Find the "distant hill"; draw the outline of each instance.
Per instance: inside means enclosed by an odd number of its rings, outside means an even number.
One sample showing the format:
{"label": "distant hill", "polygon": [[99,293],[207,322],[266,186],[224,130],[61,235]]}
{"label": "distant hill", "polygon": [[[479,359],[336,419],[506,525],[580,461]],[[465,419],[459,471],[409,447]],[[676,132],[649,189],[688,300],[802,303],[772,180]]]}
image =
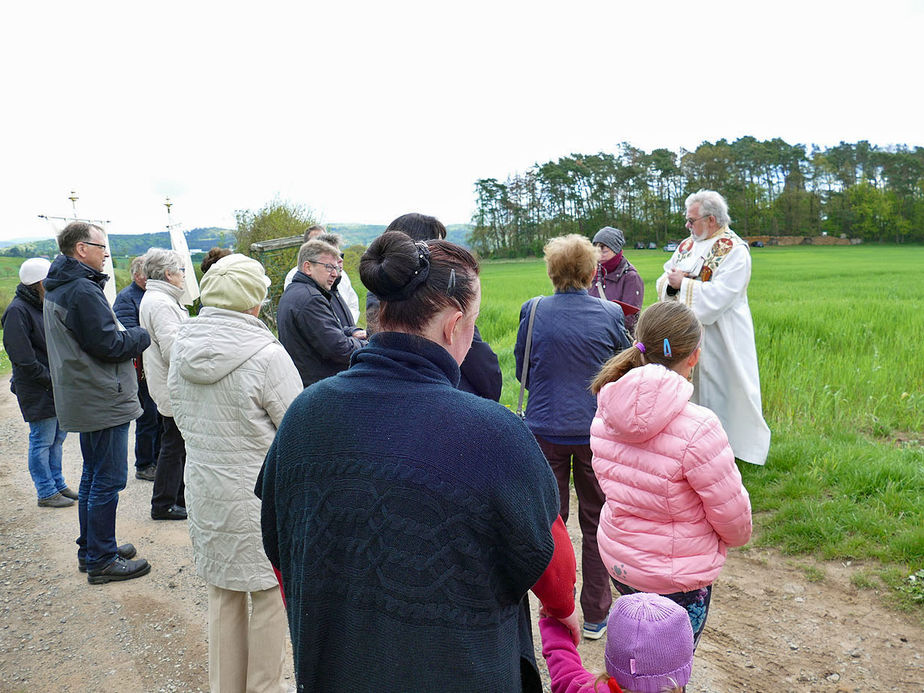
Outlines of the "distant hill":
{"label": "distant hill", "polygon": [[[170,248],[170,244],[168,231],[144,234],[110,234],[109,239],[111,253],[116,257],[132,257],[142,254],[152,247]],[[232,247],[234,239],[233,230],[214,227],[194,228],[185,233],[187,244],[192,252],[199,249],[206,251],[213,246]],[[24,257],[45,256],[52,257],[58,253],[56,240],[52,239],[22,242],[0,249],[0,255]]]}
{"label": "distant hill", "polygon": [[[366,246],[386,229],[386,225],[342,224],[331,223],[325,226],[329,231],[340,234],[343,238],[346,246],[358,244]],[[463,224],[447,225],[447,240],[468,247],[467,236],[472,232],[472,226]]]}
{"label": "distant hill", "polygon": [[[109,236],[111,252],[116,257],[132,257],[142,254],[152,247],[170,248],[169,233],[163,232],[143,234],[113,234]],[[234,247],[234,230],[215,227],[202,227],[185,232],[187,244],[194,255],[197,250],[206,251],[214,246],[223,247]],[[344,239],[346,246],[359,244],[366,246],[386,229],[385,225],[341,224],[327,224],[328,230],[340,234]],[[0,255],[19,257],[46,256],[50,258],[57,254],[57,245],[54,239],[33,241],[24,241],[5,247],[0,247]],[[467,237],[471,232],[472,226],[459,224],[447,226],[447,239],[453,242],[467,247]]]}

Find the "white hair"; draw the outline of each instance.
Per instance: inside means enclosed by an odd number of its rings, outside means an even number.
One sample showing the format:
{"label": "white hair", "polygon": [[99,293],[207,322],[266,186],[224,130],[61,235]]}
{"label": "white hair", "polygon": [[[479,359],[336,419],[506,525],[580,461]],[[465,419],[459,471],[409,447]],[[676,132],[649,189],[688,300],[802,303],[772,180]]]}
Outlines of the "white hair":
{"label": "white hair", "polygon": [[167,281],[166,274],[168,271],[174,274],[178,273],[184,269],[184,261],[182,256],[178,251],[160,248],[150,248],[144,256],[144,262],[142,268],[143,272],[148,279]]}
{"label": "white hair", "polygon": [[726,201],[722,195],[715,191],[702,189],[688,196],[685,201],[685,207],[688,209],[695,204],[700,204],[700,216],[714,216],[718,225],[723,226],[730,224],[731,222],[728,211],[728,206]]}
{"label": "white hair", "polygon": [[130,267],[130,271],[133,276],[138,275],[147,276],[144,273],[144,268],[143,268],[146,256],[143,254],[134,258],[131,263]]}

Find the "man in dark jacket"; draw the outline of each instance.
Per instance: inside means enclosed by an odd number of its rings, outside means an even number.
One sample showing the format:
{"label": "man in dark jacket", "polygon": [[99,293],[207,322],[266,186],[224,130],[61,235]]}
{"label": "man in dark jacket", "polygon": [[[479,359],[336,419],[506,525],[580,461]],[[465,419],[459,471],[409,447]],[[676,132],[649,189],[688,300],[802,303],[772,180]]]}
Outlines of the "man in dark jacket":
{"label": "man in dark jacket", "polygon": [[339,250],[328,243],[315,239],[301,245],[298,257],[298,271],[280,299],[277,312],[277,324],[280,341],[294,361],[305,387],[348,368],[352,354],[367,344],[365,331],[353,324],[350,311],[336,290],[342,265]]}
{"label": "man in dark jacket", "polygon": [[15,296],[2,316],[3,344],[12,364],[11,391],[16,394],[23,417],[30,427],[28,461],[29,470],[38,495],[38,507],[69,507],[78,497],[66,484],[62,472],[62,444],[67,434],[60,428],[55,412],[48,361],[42,311],[44,292],[42,281],[47,275],[51,263],[43,258],[31,258],[22,263],[19,270],[20,284],[16,287]]}
{"label": "man in dark jacket", "polygon": [[127,435],[130,422],[142,413],[137,397],[137,379],[132,363],[150,344],[149,334],[141,326],[122,330],[102,290],[109,277],[101,272],[108,254],[105,233],[100,227],[82,222],[71,222],[56,239],[62,254],[53,260],[45,285],[46,293],[43,310],[50,370],[57,414],[62,430],[79,432],[83,464],[78,503],[80,534],[78,540],[78,568],[88,571],[89,584],[102,584],[116,580],[127,580],[147,574],[151,567],[145,559],[131,560],[136,551],[131,544],[117,545],[115,527],[118,492],[125,487],[127,476]]}
{"label": "man in dark jacket", "polygon": [[[154,401],[150,395],[141,360],[136,360],[136,367],[138,378],[138,397],[144,413],[135,421],[135,478],[147,481],[153,481],[160,448],[161,417]],[[135,257],[131,264],[132,282],[119,292],[113,305],[113,309],[118,320],[126,329],[139,326],[139,307],[146,287],[147,277],[143,270],[145,255]]]}

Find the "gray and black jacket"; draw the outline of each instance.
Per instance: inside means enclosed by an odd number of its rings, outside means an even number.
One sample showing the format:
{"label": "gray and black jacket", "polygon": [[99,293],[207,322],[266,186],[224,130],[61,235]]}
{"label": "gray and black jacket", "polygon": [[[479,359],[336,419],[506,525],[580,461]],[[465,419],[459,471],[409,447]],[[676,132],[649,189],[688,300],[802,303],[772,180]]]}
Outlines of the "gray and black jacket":
{"label": "gray and black jacket", "polygon": [[53,262],[44,283],[46,291],[43,311],[48,354],[57,416],[62,429],[74,432],[88,432],[101,430],[129,422],[143,414],[137,396],[137,380],[132,360],[138,357],[151,342],[147,331],[138,326],[124,331],[102,291],[109,277],[69,256],[59,255]]}

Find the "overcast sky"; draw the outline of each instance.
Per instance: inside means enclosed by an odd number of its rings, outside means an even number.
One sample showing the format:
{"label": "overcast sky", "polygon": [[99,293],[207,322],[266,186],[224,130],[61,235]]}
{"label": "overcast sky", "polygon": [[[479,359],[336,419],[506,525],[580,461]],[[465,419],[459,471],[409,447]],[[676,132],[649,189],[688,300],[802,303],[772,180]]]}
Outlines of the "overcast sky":
{"label": "overcast sky", "polygon": [[570,153],[613,152],[622,140],[649,151],[657,147],[694,149],[700,142],[749,135],[824,146],[866,139],[875,144],[924,145],[921,83],[924,5],[921,1],[833,2],[502,2],[202,2],[178,2],[15,3],[5,10],[0,37],[3,220],[0,239],[50,236],[51,228],[36,215],[70,215],[69,191],[77,190],[79,216],[108,220],[111,233],[158,232],[166,225],[165,195],[174,200],[173,218],[187,226],[234,226],[234,210],[260,207],[275,196],[311,207],[323,222],[386,223],[408,210],[429,213],[450,224],[470,221],[477,178],[500,178]]}

